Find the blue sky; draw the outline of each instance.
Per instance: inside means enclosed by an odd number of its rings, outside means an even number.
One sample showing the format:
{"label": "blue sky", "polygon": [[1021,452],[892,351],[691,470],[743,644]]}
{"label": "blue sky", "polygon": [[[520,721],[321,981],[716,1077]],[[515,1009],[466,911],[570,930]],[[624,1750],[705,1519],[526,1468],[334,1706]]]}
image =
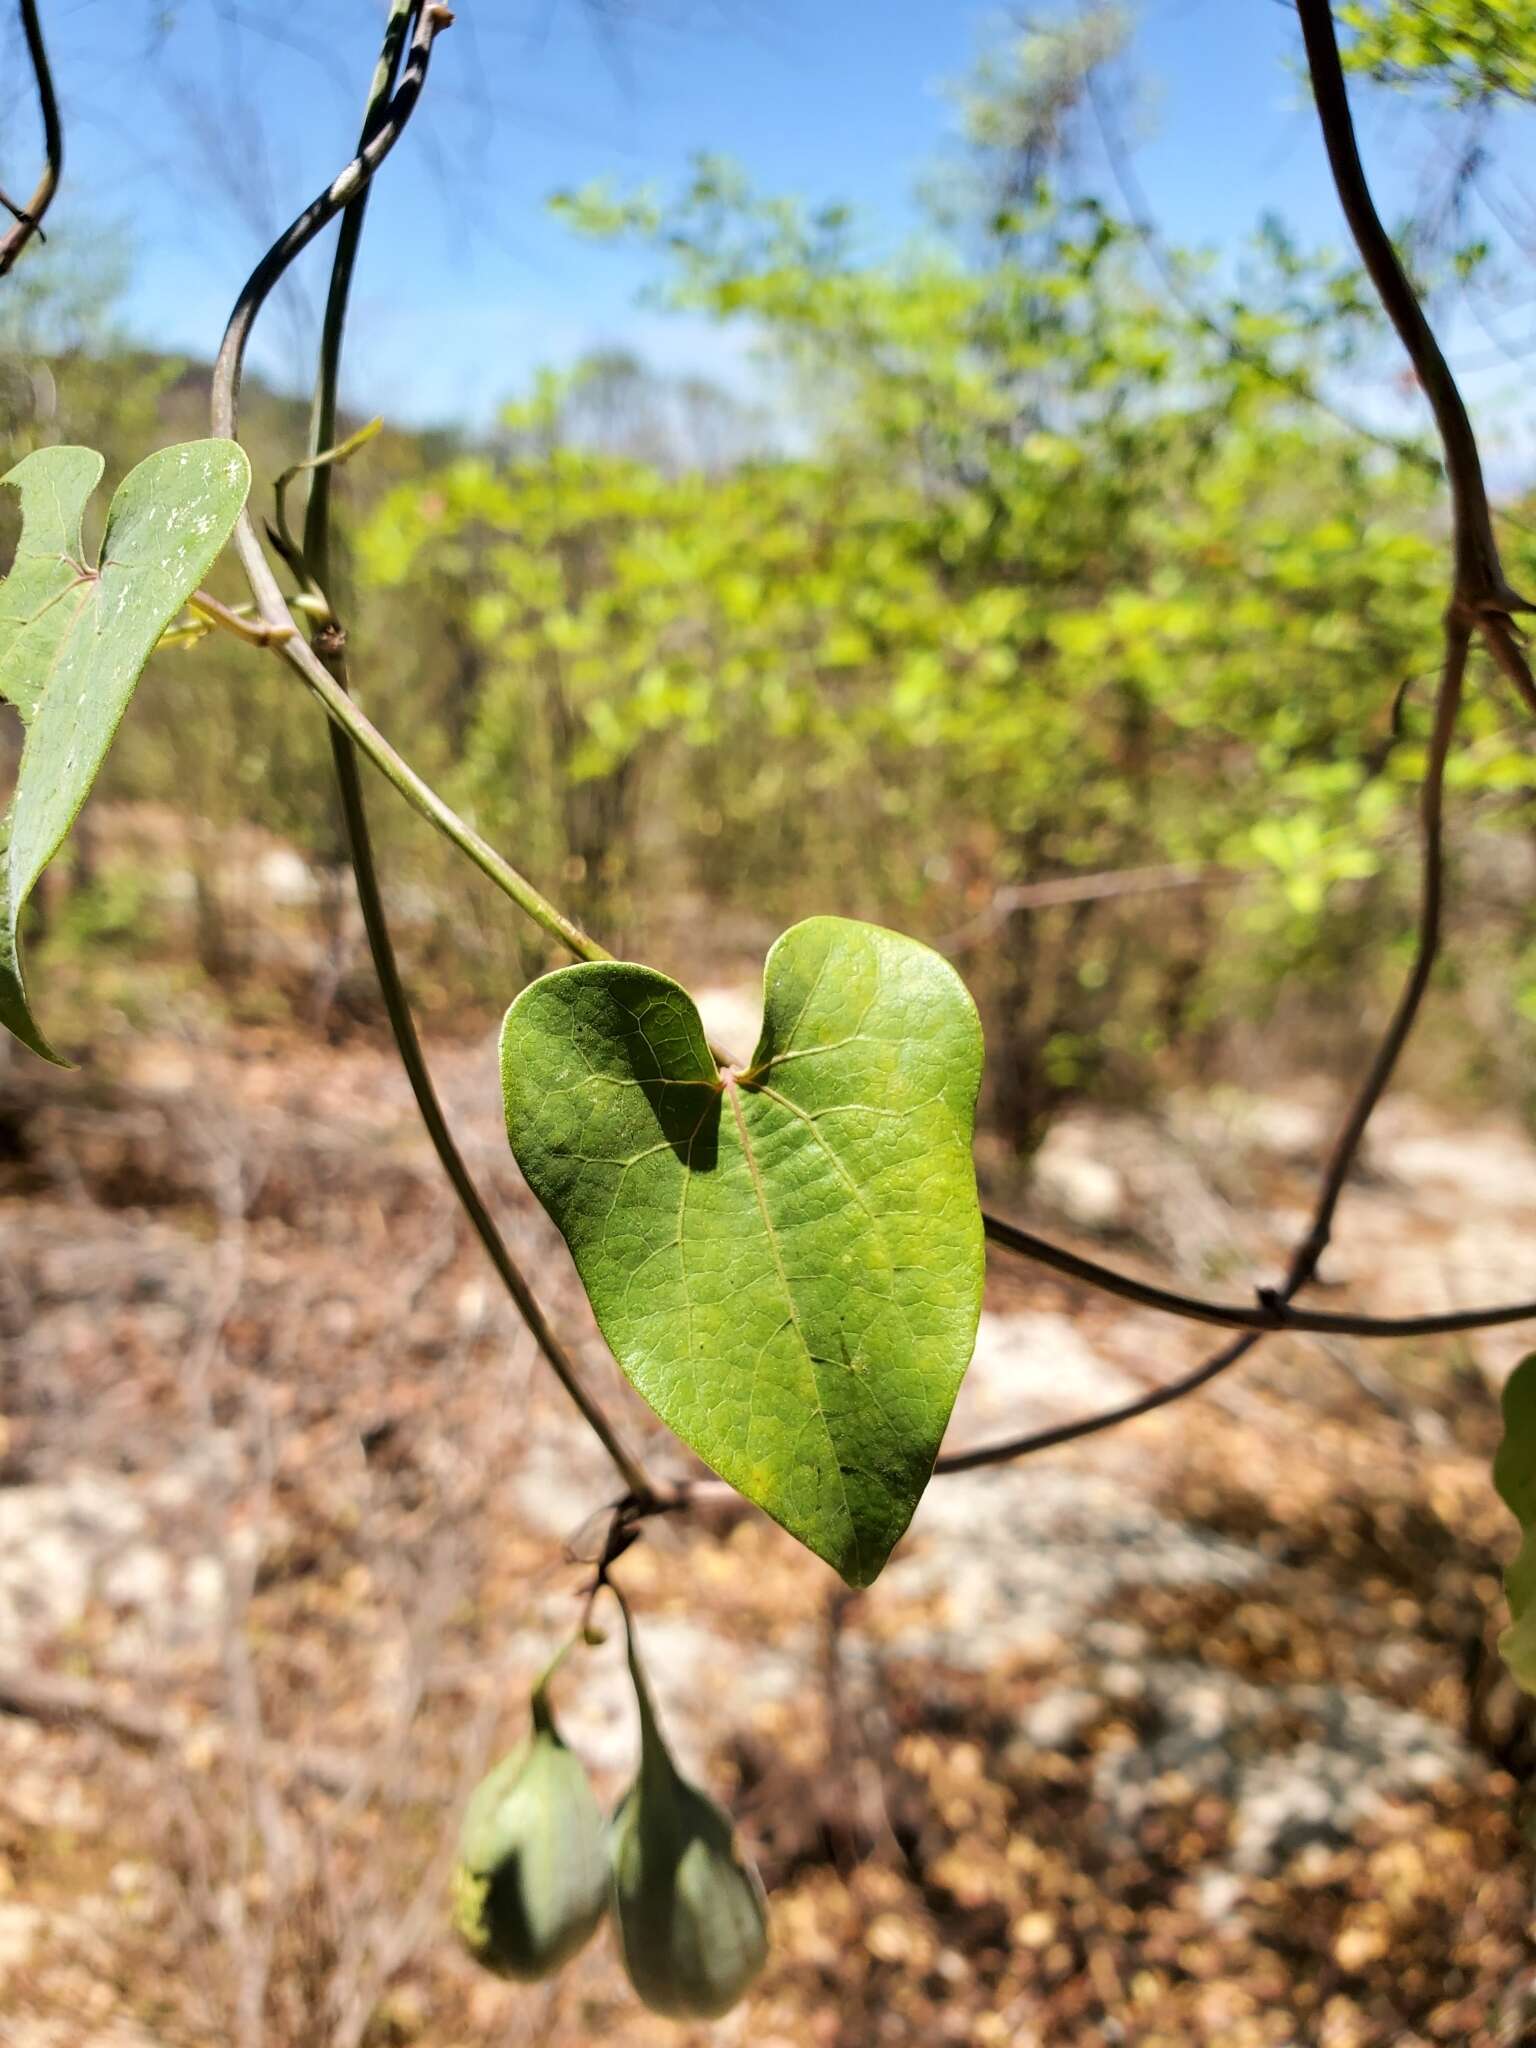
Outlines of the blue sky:
{"label": "blue sky", "polygon": [[[744,381],[741,337],[635,307],[652,267],[641,255],[574,242],[544,211],[550,190],[598,177],[668,187],[700,147],[728,151],[768,188],[855,202],[877,235],[894,239],[912,223],[911,187],[954,130],[943,83],[966,71],[998,11],[926,0],[608,0],[608,30],[583,0],[459,0],[459,23],[439,42],[424,108],[378,184],[359,281],[346,384],[350,403],[398,417],[481,421],[540,364],[623,341],[659,364]],[[68,195],[57,233],[80,211],[120,227],[135,253],[127,320],[147,340],[208,355],[239,284],[266,239],[347,156],[382,10],[375,0],[317,0],[283,11],[258,0],[43,0],[70,136]],[[1295,80],[1296,22],[1281,0],[1143,0],[1134,57],[1150,88],[1151,121],[1138,153],[1139,178],[1171,237],[1230,250],[1266,208],[1280,211],[1309,239],[1342,242],[1322,155]],[[1432,133],[1391,96],[1361,92],[1365,136],[1387,197],[1403,197],[1421,170]],[[321,272],[312,254],[300,294],[273,311],[252,358],[279,378],[296,379]],[[0,170],[8,186],[29,183],[32,152],[14,40],[0,45]],[[1469,355],[1491,354],[1474,330]]]}

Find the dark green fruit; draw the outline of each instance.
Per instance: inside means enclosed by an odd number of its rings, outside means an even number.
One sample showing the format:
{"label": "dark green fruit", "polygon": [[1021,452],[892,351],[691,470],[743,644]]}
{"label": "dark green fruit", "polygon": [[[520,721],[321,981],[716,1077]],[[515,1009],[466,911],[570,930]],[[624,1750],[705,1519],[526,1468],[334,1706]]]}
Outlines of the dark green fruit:
{"label": "dark green fruit", "polygon": [[578,1951],[594,1933],[609,1900],[603,1823],[583,1764],[559,1737],[542,1687],[533,1696],[533,1731],[529,1739],[501,1760],[474,1791],[466,1811],[453,1883],[453,1920],[456,1931],[478,1961],[497,1974],[526,1981],[547,1977]]}
{"label": "dark green fruit", "polygon": [[640,1772],[613,1819],[609,1841],[615,1919],[625,1968],[640,1999],[655,2011],[675,2018],[715,2018],[734,2006],[763,1968],[768,1950],[764,1895],[757,1872],[736,1845],[729,1816],[712,1800],[680,1776],[663,1741],[638,1664],[631,1631],[630,1660],[640,1712],[642,1747]]}

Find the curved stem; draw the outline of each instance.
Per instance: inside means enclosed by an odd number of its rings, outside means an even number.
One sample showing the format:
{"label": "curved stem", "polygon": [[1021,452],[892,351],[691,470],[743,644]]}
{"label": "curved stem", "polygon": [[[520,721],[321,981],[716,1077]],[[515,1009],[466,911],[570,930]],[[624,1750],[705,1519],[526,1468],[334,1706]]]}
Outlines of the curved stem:
{"label": "curved stem", "polygon": [[[391,745],[329,673],[303,638],[275,637],[276,650],[303,679],[332,720],[412,806],[465,854],[476,867],[538,925],[580,959],[599,962],[612,956],[562,912],[449,806]],[[257,595],[262,614],[276,637],[293,621],[285,603],[274,613]]]}
{"label": "curved stem", "polygon": [[[1214,1353],[1184,1377],[1135,1400],[1064,1425],[1019,1435],[940,1458],[934,1470],[940,1475],[1005,1462],[1095,1434],[1169,1404],[1200,1389],[1245,1357],[1267,1332],[1289,1328],[1299,1332],[1401,1336],[1439,1334],[1525,1319],[1536,1303],[1478,1314],[1469,1322],[1450,1316],[1409,1319],[1390,1325],[1369,1325],[1369,1319],[1334,1318],[1291,1308],[1291,1300],[1313,1277],[1329,1242],[1337,1206],[1366,1129],[1416,1021],[1439,950],[1443,905],[1443,827],[1445,774],[1460,705],[1471,632],[1458,610],[1446,616],[1444,657],[1420,806],[1423,859],[1415,956],[1395,1010],[1332,1148],[1307,1234],[1293,1254],[1281,1287],[1261,1296],[1260,1313],[1274,1317]],[[1165,1305],[1147,1298],[1161,1289],[1134,1295],[1153,1307]],[[1103,1286],[1102,1272],[1093,1270],[1094,1283]],[[988,1219],[990,1234],[996,1235],[995,1219]]]}
{"label": "curved stem", "polygon": [[1119,1406],[1060,1425],[940,1456],[934,1467],[935,1478],[1008,1462],[1086,1438],[1171,1404],[1204,1387],[1249,1353],[1262,1339],[1254,1334],[1236,1339],[1212,1355],[1186,1375]]}
{"label": "curved stem", "polygon": [[[524,912],[580,959],[597,960],[611,957],[488,844],[412,769],[338,684],[301,635],[257,537],[249,512],[243,511],[232,538],[261,617],[284,659],[297,671],[327,712],[394,787]],[[427,74],[433,40],[450,17],[442,6],[422,7],[399,83],[354,159],[282,234],[252,271],[232,312],[213,370],[211,404],[213,432],[238,439],[238,400],[245,353],[256,315],[285,270],[333,218],[362,192],[401,134],[418,100]]]}
{"label": "curved stem", "polygon": [[1460,390],[1375,205],[1358,149],[1330,0],[1296,0],[1320,125],[1336,190],[1353,237],[1382,304],[1397,331],[1432,408],[1443,448],[1454,511],[1457,598],[1475,614],[1530,609],[1504,580],[1476,439]]}
{"label": "curved stem", "polygon": [[1444,662],[1421,801],[1422,869],[1420,919],[1414,959],[1397,1006],[1330,1155],[1308,1235],[1296,1249],[1281,1294],[1286,1301],[1311,1279],[1330,1239],[1334,1215],[1368,1123],[1385,1090],[1417,1018],[1438,953],[1442,918],[1444,853],[1443,834],[1445,772],[1458,715],[1470,643],[1470,628],[1454,610],[1446,619]]}
{"label": "curved stem", "polygon": [[623,1443],[602,1408],[583,1385],[577,1369],[544,1314],[528,1282],[512,1256],[471,1175],[449,1127],[428,1068],[400,974],[379,886],[356,756],[349,738],[333,725],[331,732],[333,759],[356,883],[374,967],[399,1054],[424,1125],[444,1172],[497,1273],[527,1325],[545,1359],[636,1498],[647,1501],[658,1497],[643,1467]]}
{"label": "curved stem", "polygon": [[[1454,509],[1454,570],[1434,731],[1421,799],[1423,862],[1418,938],[1413,966],[1386,1032],[1332,1149],[1307,1236],[1296,1248],[1281,1288],[1261,1298],[1261,1306],[1288,1312],[1291,1298],[1311,1280],[1329,1241],[1335,1212],[1366,1129],[1416,1020],[1438,951],[1443,887],[1443,782],[1474,628],[1528,706],[1536,711],[1536,679],[1509,622],[1510,611],[1529,608],[1503,578],[1477,442],[1459,389],[1375,206],[1356,140],[1329,0],[1297,0],[1318,114],[1336,190],[1363,261],[1430,400],[1440,435]],[[1058,1429],[1020,1436],[939,1462],[939,1470],[961,1470],[1014,1458],[1107,1428],[1194,1391],[1244,1356],[1260,1338],[1255,1332],[1223,1348],[1189,1376],[1141,1400]]]}
{"label": "curved stem", "polygon": [[286,629],[272,627],[224,604],[202,588],[187,598],[187,609],[194,621],[201,623],[191,630],[217,626],[249,645],[270,646],[283,637]]}
{"label": "curved stem", "polygon": [[24,209],[11,207],[16,223],[0,241],[0,276],[7,274],[34,235],[42,240],[41,223],[55,195],[62,173],[64,147],[62,124],[35,0],[19,0],[20,20],[35,84],[44,133],[45,167]]}
{"label": "curved stem", "polygon": [[[371,177],[345,206],[341,217],[322,322],[317,375],[308,437],[309,479],[301,549],[307,570],[322,591],[331,592],[331,502],[334,473],[332,462],[320,460],[336,443],[340,366],[352,280],[371,188]],[[394,80],[419,0],[392,0],[377,66],[370,87],[359,140],[359,152],[367,148],[389,116]]]}
{"label": "curved stem", "polygon": [[[587,1389],[509,1250],[453,1136],[430,1073],[400,971],[379,882],[356,751],[352,739],[334,722],[328,731],[353,872],[372,959],[396,1046],[424,1125],[445,1174],[491,1262],[553,1372],[637,1499],[656,1497],[646,1473]],[[310,456],[318,456],[334,442],[341,356],[352,277],[370,188],[366,182],[343,211],[326,303],[310,432]],[[393,0],[364,118],[361,146],[365,148],[388,115],[391,87],[417,0]],[[315,582],[328,593],[331,574],[330,465],[313,467],[304,528],[304,564]],[[331,620],[316,629],[314,651],[340,691],[348,695],[343,636]]]}
{"label": "curved stem", "polygon": [[[268,295],[304,249],[363,190],[400,137],[418,101],[427,76],[433,42],[450,17],[440,5],[423,7],[398,86],[381,107],[371,105],[367,140],[333,181],[302,211],[264,254],[243,286],[228,323],[212,373],[211,408],[215,432],[234,439],[244,357],[253,325]],[[254,530],[247,513],[241,523],[253,544]]]}

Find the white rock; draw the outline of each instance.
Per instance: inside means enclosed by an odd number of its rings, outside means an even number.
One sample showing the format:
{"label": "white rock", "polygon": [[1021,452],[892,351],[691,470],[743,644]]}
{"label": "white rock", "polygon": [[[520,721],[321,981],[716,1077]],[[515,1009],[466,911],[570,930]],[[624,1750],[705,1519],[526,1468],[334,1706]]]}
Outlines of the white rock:
{"label": "white rock", "polygon": [[206,1623],[222,1611],[226,1595],[225,1573],[221,1561],[213,1555],[201,1555],[189,1561],[183,1575],[183,1597],[193,1616],[201,1623]]}
{"label": "white rock", "polygon": [[76,1474],[59,1483],[0,1490],[0,1655],[7,1656],[72,1625],[84,1613],[104,1562],[120,1555],[128,1542],[139,1534],[146,1520],[143,1507],[124,1483],[88,1474]]}
{"label": "white rock", "polygon": [[170,1596],[174,1579],[171,1561],[164,1550],[140,1543],[130,1547],[108,1562],[101,1573],[100,1593],[113,1606],[135,1606],[148,1609],[162,1606]]}
{"label": "white rock", "polygon": [[1140,1389],[1086,1341],[1070,1317],[1049,1311],[1024,1311],[1001,1314],[984,1310],[979,1322],[976,1346],[952,1425],[956,1444],[1004,1422],[1022,1429],[1123,1400]]}
{"label": "white rock", "polygon": [[1199,1873],[1196,1885],[1196,1893],[1200,1911],[1212,1925],[1219,1926],[1232,1920],[1243,1891],[1243,1881],[1237,1874],[1212,1865]]}
{"label": "white rock", "polygon": [[1490,1128],[1416,1134],[1393,1139],[1372,1129],[1371,1161],[1408,1187],[1439,1212],[1457,1215],[1472,1207],[1493,1217],[1512,1207],[1536,1208],[1536,1151],[1515,1132]]}
{"label": "white rock", "polygon": [[21,1901],[0,1900],[0,1982],[10,1972],[26,1966],[32,1958],[46,1919],[41,1909]]}
{"label": "white rock", "polygon": [[1060,1750],[1070,1747],[1105,1711],[1104,1702],[1097,1693],[1081,1688],[1065,1688],[1048,1693],[1021,1716],[1019,1730],[1031,1745],[1042,1750]]}
{"label": "white rock", "polygon": [[256,865],[256,880],[259,888],[271,903],[301,905],[313,902],[318,894],[318,883],[308,864],[296,851],[286,848],[275,848],[263,854]]}
{"label": "white rock", "polygon": [[[1343,1841],[1394,1796],[1421,1790],[1461,1775],[1471,1763],[1469,1752],[1445,1726],[1422,1715],[1390,1707],[1364,1691],[1334,1685],[1260,1685],[1188,1663],[1155,1659],[1142,1667],[1150,1702],[1150,1730],[1135,1747],[1104,1752],[1095,1769],[1095,1787],[1121,1826],[1132,1823],[1144,1809],[1157,1779],[1175,1769],[1199,1788],[1228,1799],[1233,1806],[1231,1869],[1246,1875],[1273,1875],[1310,1846]],[[1287,1745],[1278,1732],[1299,1714],[1313,1723],[1317,1731]]]}
{"label": "white rock", "polygon": [[708,987],[694,992],[707,1039],[738,1060],[746,1061],[754,1050],[760,1033],[763,1004],[760,983]]}
{"label": "white rock", "polygon": [[1088,1231],[1101,1231],[1125,1225],[1128,1199],[1125,1181],[1119,1170],[1092,1151],[1092,1131],[1064,1120],[1054,1125],[1033,1160],[1030,1186],[1039,1198],[1059,1214]]}
{"label": "white rock", "polygon": [[[980,1670],[1027,1655],[1047,1636],[1085,1635],[1106,1662],[1128,1662],[1139,1654],[1145,1639],[1121,1633],[1123,1625],[1089,1621],[1121,1588],[1143,1586],[1242,1585],[1268,1574],[1269,1564],[1259,1553],[1163,1516],[1117,1473],[1026,1465],[977,1471],[928,1488],[909,1535],[869,1597],[938,1598],[939,1620],[931,1629],[909,1628],[891,1646],[891,1656],[935,1657],[959,1667]],[[1099,1649],[1096,1628],[1113,1630]]]}

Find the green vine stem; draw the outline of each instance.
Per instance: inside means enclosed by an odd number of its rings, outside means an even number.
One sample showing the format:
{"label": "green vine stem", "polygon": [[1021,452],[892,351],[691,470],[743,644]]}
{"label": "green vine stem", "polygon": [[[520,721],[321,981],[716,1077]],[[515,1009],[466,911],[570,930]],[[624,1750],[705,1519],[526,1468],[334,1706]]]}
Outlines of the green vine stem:
{"label": "green vine stem", "polygon": [[[402,796],[536,923],[580,959],[601,960],[611,957],[482,838],[400,755],[341,687],[298,630],[291,611],[262,548],[248,511],[237,522],[233,543],[272,643],[317,697],[328,714]],[[313,239],[364,190],[408,123],[426,80],[433,41],[453,18],[444,6],[429,3],[416,11],[416,27],[398,84],[371,127],[368,140],[332,183],[296,218],[260,260],[243,287],[226,328],[212,374],[211,417],[214,434],[238,440],[238,402],[245,352],[255,319],[274,286]]]}
{"label": "green vine stem", "polygon": [[1476,437],[1458,385],[1374,203],[1359,152],[1329,0],[1299,0],[1297,8],[1321,130],[1339,203],[1379,300],[1397,332],[1434,414],[1452,497],[1455,544],[1455,600],[1472,618],[1531,609],[1504,577]]}
{"label": "green vine stem", "polygon": [[[399,1055],[425,1127],[444,1172],[497,1273],[553,1372],[604,1448],[632,1495],[644,1500],[658,1499],[658,1490],[587,1388],[510,1252],[469,1171],[448,1124],[426,1062],[400,973],[379,885],[355,749],[345,733],[331,725],[332,752],[353,869],[372,960]],[[334,655],[338,685],[345,689],[344,656]]]}
{"label": "green vine stem", "polygon": [[[381,891],[355,746],[350,736],[333,722],[329,734],[348,846],[373,964],[399,1055],[425,1127],[444,1172],[502,1282],[552,1370],[600,1442],[632,1494],[655,1498],[646,1471],[618,1436],[604,1411],[589,1393],[502,1237],[456,1143],[430,1074],[399,967]],[[325,458],[335,441],[340,366],[351,285],[371,180],[347,204],[342,214],[325,309],[309,438],[309,492],[305,512],[302,552],[309,579],[329,599],[332,579],[331,492],[334,465]],[[394,0],[366,108],[360,147],[365,147],[386,115],[392,84],[414,8],[412,0]],[[311,644],[340,689],[348,690],[344,644],[333,618],[316,627]]]}
{"label": "green vine stem", "polygon": [[[327,701],[334,766],[353,871],[370,952],[396,1046],[421,1117],[442,1169],[503,1284],[552,1370],[608,1455],[632,1495],[647,1501],[658,1498],[647,1474],[587,1389],[504,1241],[452,1134],[429,1070],[399,968],[378,878],[354,740],[366,744],[352,721],[339,720]],[[371,178],[365,176],[345,201],[326,305],[311,426],[303,552],[307,572],[318,589],[327,589],[331,570],[330,465],[324,458],[334,439],[339,373],[349,294]],[[392,0],[379,62],[371,82],[358,158],[366,161],[393,120],[396,134],[404,119],[394,79],[419,0]],[[316,626],[313,648],[303,648],[343,704],[350,707],[344,636],[332,616]],[[272,642],[287,652],[301,647],[290,614],[279,620],[253,577],[253,591]],[[422,75],[431,35],[422,16],[415,43]],[[225,393],[233,428],[239,364],[238,355]],[[255,305],[243,325],[248,335]]]}

